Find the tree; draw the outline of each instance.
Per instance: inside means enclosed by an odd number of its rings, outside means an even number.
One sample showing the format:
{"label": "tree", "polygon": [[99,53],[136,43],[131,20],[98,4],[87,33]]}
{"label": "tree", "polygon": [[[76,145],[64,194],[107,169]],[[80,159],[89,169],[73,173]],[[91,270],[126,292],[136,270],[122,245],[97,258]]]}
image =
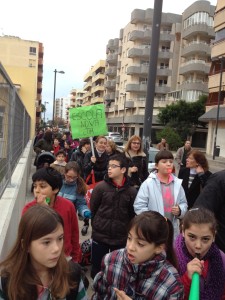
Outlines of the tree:
{"label": "tree", "polygon": [[157,140],[162,140],[160,139],[165,138],[167,142],[169,145],[169,149],[172,150],[176,150],[183,144],[181,139],[178,133],[176,133],[174,129],[170,127],[165,127],[164,129],[156,133]]}
{"label": "tree", "polygon": [[192,102],[187,102],[183,100],[178,101],[169,105],[162,109],[158,115],[160,122],[168,127],[174,128],[174,130],[178,133],[182,140],[186,140],[188,136],[189,137],[193,135],[195,131],[197,126],[205,126],[205,124],[199,121],[198,118],[205,113],[205,104],[207,99],[206,95],[200,96],[198,101]]}

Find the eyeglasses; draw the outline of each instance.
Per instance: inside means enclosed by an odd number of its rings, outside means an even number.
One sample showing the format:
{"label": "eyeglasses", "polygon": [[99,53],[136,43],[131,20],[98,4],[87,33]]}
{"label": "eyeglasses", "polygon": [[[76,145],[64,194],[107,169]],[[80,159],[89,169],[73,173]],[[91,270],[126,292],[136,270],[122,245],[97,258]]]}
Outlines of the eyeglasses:
{"label": "eyeglasses", "polygon": [[108,168],[112,168],[113,169],[122,167],[119,165],[111,164],[106,167]]}
{"label": "eyeglasses", "polygon": [[65,175],[66,179],[71,180],[75,180],[79,177],[77,176],[70,176],[65,173]]}
{"label": "eyeglasses", "polygon": [[132,142],[132,144],[140,145],[140,142]]}

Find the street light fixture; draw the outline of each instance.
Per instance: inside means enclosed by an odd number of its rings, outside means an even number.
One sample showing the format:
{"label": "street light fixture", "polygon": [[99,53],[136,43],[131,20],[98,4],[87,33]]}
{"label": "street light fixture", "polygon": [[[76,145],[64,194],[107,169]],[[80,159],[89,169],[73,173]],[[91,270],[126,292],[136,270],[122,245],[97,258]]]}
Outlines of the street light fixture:
{"label": "street light fixture", "polygon": [[45,105],[44,114],[44,125],[45,123],[45,116],[46,108],[46,104],[50,104],[48,103],[50,102],[44,101],[44,107]]}
{"label": "street light fixture", "polygon": [[65,74],[65,72],[63,71],[57,71],[55,68],[54,73],[55,73],[54,78],[54,87],[53,102],[53,116],[52,120],[54,124],[55,116],[55,100],[56,86],[56,73]]}
{"label": "street light fixture", "polygon": [[125,126],[124,121],[126,110],[125,111],[126,97],[126,93],[121,93],[119,94],[124,96],[124,104],[123,111],[122,126],[122,135],[124,141],[125,130]]}
{"label": "street light fixture", "polygon": [[215,132],[214,141],[213,156],[213,160],[215,160],[216,153],[217,147],[216,148],[217,135],[218,127],[219,115],[220,107],[220,103],[222,99],[222,91],[221,93],[222,85],[223,69],[224,67],[225,57],[219,57],[220,63],[220,75],[219,92],[218,98],[217,111],[216,121]]}

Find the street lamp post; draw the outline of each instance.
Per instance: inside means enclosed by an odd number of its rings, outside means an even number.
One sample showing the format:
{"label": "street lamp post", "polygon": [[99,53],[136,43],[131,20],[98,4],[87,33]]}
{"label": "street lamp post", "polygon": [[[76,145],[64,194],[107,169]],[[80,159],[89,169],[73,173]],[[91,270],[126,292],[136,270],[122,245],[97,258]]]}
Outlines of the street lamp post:
{"label": "street lamp post", "polygon": [[222,85],[223,69],[224,67],[225,57],[220,57],[220,75],[219,92],[218,98],[217,111],[216,121],[215,132],[214,141],[213,156],[213,160],[215,160],[216,152],[216,147],[217,135],[218,127],[219,115],[220,107],[220,103],[222,99],[222,91],[221,93]]}
{"label": "street lamp post", "polygon": [[44,101],[44,107],[45,105],[44,114],[44,125],[45,123],[45,116],[46,108],[46,104],[50,104],[48,103],[50,102]]}
{"label": "street lamp post", "polygon": [[54,124],[55,116],[55,100],[56,86],[56,73],[65,74],[65,72],[63,71],[57,71],[55,68],[54,73],[55,73],[54,78],[54,87],[53,102],[53,115],[52,120]]}
{"label": "street lamp post", "polygon": [[123,111],[122,126],[122,136],[124,141],[125,131],[125,126],[124,121],[125,115],[126,109],[125,111],[126,107],[125,109],[126,105],[125,107],[126,101],[126,93],[119,93],[124,96],[124,104]]}

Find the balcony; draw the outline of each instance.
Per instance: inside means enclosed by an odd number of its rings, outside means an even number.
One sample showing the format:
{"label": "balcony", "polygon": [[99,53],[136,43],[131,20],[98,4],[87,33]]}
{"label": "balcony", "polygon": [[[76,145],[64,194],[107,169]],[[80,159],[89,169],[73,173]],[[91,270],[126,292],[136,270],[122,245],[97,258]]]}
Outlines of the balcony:
{"label": "balcony", "polygon": [[106,101],[115,100],[115,94],[113,91],[112,93],[108,93],[104,96],[104,100]]}
{"label": "balcony", "polygon": [[163,59],[171,59],[173,55],[173,53],[169,51],[159,51],[158,54],[158,58]]}
{"label": "balcony", "polygon": [[83,90],[88,91],[92,86],[92,82],[90,81],[89,81],[84,85]]}
{"label": "balcony", "polygon": [[171,76],[172,72],[172,70],[168,68],[157,68],[157,76],[165,76],[166,77]]}
{"label": "balcony", "polygon": [[180,84],[180,89],[183,90],[194,90],[201,91],[205,93],[208,93],[209,92],[208,87],[208,82],[204,82],[201,80],[198,80],[194,81],[185,81],[181,83],[183,84]]}
{"label": "balcony", "polygon": [[213,27],[210,27],[206,24],[198,23],[200,24],[197,24],[190,26],[183,31],[183,39],[188,39],[192,36],[200,35],[209,37],[210,38],[214,38],[215,34],[214,29]]}
{"label": "balcony", "polygon": [[126,87],[126,91],[129,92],[145,92],[146,94],[147,88],[147,82],[143,81],[144,82],[139,82],[127,84]]}
{"label": "balcony", "polygon": [[170,92],[170,88],[166,85],[160,85],[156,84],[155,87],[155,93],[162,94],[168,94],[166,93]]}
{"label": "balcony", "polygon": [[112,53],[114,54],[108,54],[107,58],[106,59],[107,62],[112,65],[116,65],[118,58],[118,54],[116,53]]}
{"label": "balcony", "polygon": [[116,50],[118,48],[119,44],[119,39],[117,38],[115,39],[110,39],[108,43],[107,48],[111,51]]}
{"label": "balcony", "polygon": [[206,54],[204,55],[210,56],[211,54],[211,50],[210,45],[206,43],[196,41],[189,44],[184,48],[183,48],[181,52],[181,56],[184,57],[194,55],[197,53],[201,54],[202,55]]}
{"label": "balcony", "polygon": [[91,93],[93,94],[94,93],[98,91],[104,91],[104,85],[99,85],[92,87]]}
{"label": "balcony", "polygon": [[94,104],[103,103],[104,101],[102,97],[96,96],[95,98],[91,98],[91,104]]}
{"label": "balcony", "polygon": [[182,75],[186,73],[195,72],[200,73],[209,74],[210,69],[210,65],[209,63],[205,63],[205,61],[201,60],[191,60],[181,65],[179,72],[180,75]]}
{"label": "balcony", "polygon": [[143,39],[144,33],[144,32],[139,30],[135,30],[131,32],[129,37],[129,41],[132,41],[139,40]]}
{"label": "balcony", "polygon": [[131,108],[135,107],[134,102],[135,101],[129,100],[125,102],[125,108]]}
{"label": "balcony", "polygon": [[174,40],[174,35],[173,35],[169,32],[164,32],[160,33],[160,39],[161,41],[165,41],[169,42]]}
{"label": "balcony", "polygon": [[100,73],[96,74],[96,75],[92,77],[92,82],[94,82],[98,80],[104,80],[105,78],[105,74],[103,73]]}
{"label": "balcony", "polygon": [[104,88],[111,89],[115,89],[116,85],[116,81],[114,80],[109,80],[107,81],[106,81],[104,86],[106,87]]}
{"label": "balcony", "polygon": [[108,76],[116,76],[117,70],[117,68],[115,67],[109,67],[105,70],[105,74]]}
{"label": "balcony", "polygon": [[146,76],[148,74],[149,66],[148,64],[144,65],[144,64],[141,65],[131,66],[127,68],[127,74],[130,75],[141,75]]}

